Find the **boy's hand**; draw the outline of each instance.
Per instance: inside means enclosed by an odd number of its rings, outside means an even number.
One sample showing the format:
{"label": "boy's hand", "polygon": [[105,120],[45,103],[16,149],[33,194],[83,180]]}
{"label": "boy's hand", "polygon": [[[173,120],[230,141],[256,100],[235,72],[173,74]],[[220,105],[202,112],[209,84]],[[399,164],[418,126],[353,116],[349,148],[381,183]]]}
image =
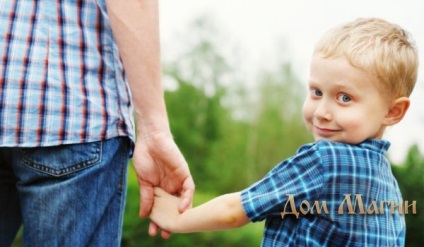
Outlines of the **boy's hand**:
{"label": "boy's hand", "polygon": [[[163,230],[170,232],[175,232],[176,230],[175,226],[177,226],[179,217],[181,215],[178,209],[182,199],[178,197],[172,195],[168,193],[159,187],[154,187],[154,201],[150,216],[151,220],[156,224]],[[149,227],[149,235],[152,236],[156,235],[156,230]],[[165,238],[169,237],[167,234]]]}

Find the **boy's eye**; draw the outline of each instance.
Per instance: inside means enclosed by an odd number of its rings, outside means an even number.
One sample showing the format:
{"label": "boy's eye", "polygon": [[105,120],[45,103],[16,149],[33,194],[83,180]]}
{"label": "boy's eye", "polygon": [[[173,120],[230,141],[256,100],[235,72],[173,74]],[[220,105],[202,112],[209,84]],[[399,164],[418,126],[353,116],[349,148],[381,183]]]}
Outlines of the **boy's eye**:
{"label": "boy's eye", "polygon": [[345,94],[342,94],[338,96],[338,100],[345,103],[348,102],[350,102],[352,100],[351,97]]}
{"label": "boy's eye", "polygon": [[317,89],[313,89],[312,92],[313,95],[316,96],[322,96],[323,95],[322,91],[321,91]]}

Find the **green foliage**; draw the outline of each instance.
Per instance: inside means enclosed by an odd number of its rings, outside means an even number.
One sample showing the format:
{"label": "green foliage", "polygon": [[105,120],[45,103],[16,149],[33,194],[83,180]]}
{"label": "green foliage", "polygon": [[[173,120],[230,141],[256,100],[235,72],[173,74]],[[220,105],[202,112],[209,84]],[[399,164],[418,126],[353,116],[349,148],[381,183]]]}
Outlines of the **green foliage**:
{"label": "green foliage", "polygon": [[[198,190],[209,191],[216,193],[226,193],[244,188],[265,175],[275,164],[293,154],[300,145],[311,140],[310,136],[305,130],[301,115],[301,110],[304,93],[302,85],[294,75],[289,64],[284,63],[275,71],[269,71],[260,75],[255,84],[259,85],[257,89],[249,90],[245,83],[240,81],[232,65],[217,51],[216,36],[210,23],[205,20],[198,20],[193,28],[193,34],[199,33],[198,40],[191,45],[192,49],[183,54],[179,58],[165,66],[165,76],[173,81],[176,85],[176,89],[166,92],[166,101],[172,132],[177,143],[189,163]],[[191,40],[196,39],[195,35],[191,35]]]}
{"label": "green foliage", "polygon": [[416,201],[416,206],[417,214],[412,214],[409,209],[408,214],[405,214],[407,230],[406,239],[406,246],[411,247],[420,247],[424,246],[423,232],[424,218],[424,156],[419,151],[418,147],[414,144],[409,151],[406,160],[401,166],[392,166],[393,172],[398,181],[404,201],[409,201],[408,205],[412,203],[412,201]]}
{"label": "green foliage", "polygon": [[[175,139],[191,167],[194,178],[201,183],[200,188],[217,192],[226,192],[240,189],[260,178],[278,162],[294,153],[300,145],[310,140],[310,136],[305,131],[301,118],[301,104],[303,96],[300,84],[295,80],[288,64],[284,65],[280,71],[263,75],[258,92],[251,92],[259,95],[257,102],[249,102],[247,97],[243,95],[232,95],[225,88],[214,85],[215,93],[209,96],[204,89],[208,86],[194,86],[196,83],[187,78],[183,78],[183,74],[177,69],[172,70],[168,75],[173,77],[178,86],[176,90],[167,92],[166,99],[172,131]],[[237,110],[222,104],[226,97],[236,98],[241,104],[250,105],[250,118],[236,120],[233,116]],[[234,181],[234,174],[238,175],[238,179]]]}
{"label": "green foliage", "polygon": [[269,72],[262,74],[258,81],[259,85],[259,99],[254,110],[255,116],[249,130],[251,137],[248,148],[251,162],[259,166],[256,173],[260,174],[264,174],[277,164],[276,163],[294,154],[297,149],[302,145],[312,140],[310,134],[308,134],[303,123],[302,116],[302,104],[304,97],[304,91],[300,83],[295,77],[291,69],[290,64],[283,63],[276,72]]}

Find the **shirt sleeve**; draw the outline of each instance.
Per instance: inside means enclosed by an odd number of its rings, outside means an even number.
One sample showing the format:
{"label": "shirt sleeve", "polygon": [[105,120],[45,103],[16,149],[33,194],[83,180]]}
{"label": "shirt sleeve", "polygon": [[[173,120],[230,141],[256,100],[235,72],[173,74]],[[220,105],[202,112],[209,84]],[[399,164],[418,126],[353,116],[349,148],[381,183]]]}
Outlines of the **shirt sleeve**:
{"label": "shirt sleeve", "polygon": [[[287,202],[289,195],[293,195],[297,210],[303,199],[311,203],[318,198],[323,186],[323,175],[321,161],[321,157],[315,144],[310,144],[301,147],[296,154],[296,155],[282,162],[275,167],[261,180],[242,191],[242,204],[246,214],[252,222],[261,221],[267,217],[281,215]],[[292,209],[289,205],[287,209]]]}

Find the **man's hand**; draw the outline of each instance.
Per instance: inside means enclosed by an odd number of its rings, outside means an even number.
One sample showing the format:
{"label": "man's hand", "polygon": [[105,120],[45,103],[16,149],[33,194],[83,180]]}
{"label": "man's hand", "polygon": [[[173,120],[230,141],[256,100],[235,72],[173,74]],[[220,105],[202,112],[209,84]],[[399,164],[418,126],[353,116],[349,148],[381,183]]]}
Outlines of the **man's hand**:
{"label": "man's hand", "polygon": [[[181,200],[178,207],[178,211],[182,212],[189,207],[191,207],[195,186],[187,164],[182,154],[175,143],[170,134],[161,133],[157,133],[146,136],[139,136],[135,146],[133,161],[140,189],[141,196],[140,207],[140,217],[147,217],[150,213],[153,204],[154,196],[154,192],[153,187],[160,187],[169,193],[180,196]],[[159,228],[152,222],[148,230],[155,235]],[[169,238],[169,233],[162,231],[162,237]]]}

